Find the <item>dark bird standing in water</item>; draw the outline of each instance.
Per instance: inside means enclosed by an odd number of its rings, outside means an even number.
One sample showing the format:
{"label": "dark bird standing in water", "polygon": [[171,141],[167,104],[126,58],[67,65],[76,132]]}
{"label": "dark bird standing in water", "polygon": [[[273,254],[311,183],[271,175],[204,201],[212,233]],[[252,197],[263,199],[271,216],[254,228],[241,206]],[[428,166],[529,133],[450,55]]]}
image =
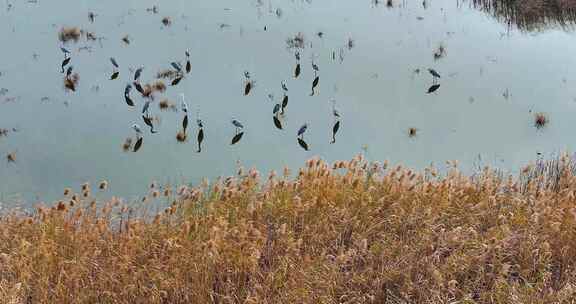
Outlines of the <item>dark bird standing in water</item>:
{"label": "dark bird standing in water", "polygon": [[428,90],[427,93],[430,94],[436,91],[440,88],[440,84],[436,84],[432,85]]}
{"label": "dark bird standing in water", "polygon": [[66,72],[66,76],[69,77],[71,76],[73,70],[73,66],[69,66]]}
{"label": "dark bird standing in water", "polygon": [[143,142],[143,137],[139,136],[133,148],[133,152],[137,152],[141,147]]}
{"label": "dark bird standing in water", "polygon": [[297,78],[298,78],[300,74],[301,70],[300,63],[297,63],[296,68],[295,66],[294,77]]}
{"label": "dark bird standing in water", "polygon": [[302,138],[298,138],[298,143],[305,151],[309,151],[309,149],[308,145]]}
{"label": "dark bird standing in water", "polygon": [[141,93],[143,96],[145,93],[145,92],[141,85],[137,82],[133,82],[133,84],[137,91]]}
{"label": "dark bird standing in water", "polygon": [[435,70],[430,68],[428,70],[431,75],[433,76],[434,80],[441,78],[440,74]]}
{"label": "dark bird standing in water", "polygon": [[236,128],[235,131],[235,135],[232,140],[231,143],[231,145],[233,145],[240,141],[244,133],[243,131],[239,133],[238,132],[239,130],[244,128],[244,126],[238,120],[234,119],[233,118],[232,123]]}
{"label": "dark bird standing in water", "polygon": [[66,58],[70,53],[70,51],[63,47],[60,47],[60,49],[64,54]]}
{"label": "dark bird standing in water", "polygon": [[114,80],[118,78],[119,74],[119,71],[115,70],[119,68],[119,66],[115,59],[112,57],[111,56],[110,60],[113,65],[115,68],[114,73],[111,75],[110,80]]}
{"label": "dark bird standing in water", "polygon": [[148,112],[150,104],[150,101],[146,101],[144,104],[142,111],[142,114],[144,114]]}
{"label": "dark bird standing in water", "polygon": [[316,76],[314,80],[313,79],[312,87],[312,91],[310,95],[310,96],[314,96],[315,92],[315,88],[318,86],[319,82],[319,76]]}
{"label": "dark bird standing in water", "polygon": [[285,110],[286,106],[287,108],[288,102],[288,95],[285,94],[282,101],[281,108],[281,114],[284,114]]}
{"label": "dark bird standing in water", "polygon": [[333,126],[332,131],[332,139],[331,144],[334,144],[336,141],[336,137],[335,139],[336,134],[338,131],[340,127],[340,120],[337,120]]}
{"label": "dark bird standing in water", "polygon": [[274,126],[275,124],[276,128],[280,129],[281,131],[283,128],[281,122],[277,115],[274,115],[273,118]]}
{"label": "dark bird standing in water", "polygon": [[181,76],[177,78],[176,78],[171,82],[171,86],[175,86],[179,84],[178,83],[184,78]]}
{"label": "dark bird standing in water", "polygon": [[237,133],[233,138],[231,142],[231,145],[233,145],[239,142],[241,139],[244,133],[245,132],[239,132],[241,133]]}
{"label": "dark bird standing in water", "polygon": [[172,67],[174,67],[178,72],[182,72],[180,71],[182,70],[180,64],[175,62],[171,62]]}
{"label": "dark bird standing in water", "polygon": [[152,118],[147,115],[143,115],[142,117],[146,125],[148,125],[150,128],[150,132],[153,133],[158,133],[156,132],[158,131],[154,130],[154,127],[152,122]]}
{"label": "dark bird standing in water", "polygon": [[306,122],[305,124],[301,126],[297,133],[298,137],[303,138],[304,133],[307,131],[308,125]]}
{"label": "dark bird standing in water", "polygon": [[137,141],[135,145],[134,144],[133,152],[137,152],[140,148],[142,144],[142,132],[140,127],[138,124],[134,124],[133,123],[132,128],[136,133]]}
{"label": "dark bird standing in water", "polygon": [[135,72],[134,79],[134,81],[137,81],[140,77],[143,70],[143,68],[142,67],[138,68]]}
{"label": "dark bird standing in water", "polygon": [[252,88],[252,83],[251,81],[247,81],[245,86],[244,95],[245,96],[247,96],[250,92]]}
{"label": "dark bird standing in water", "polygon": [[182,124],[183,128],[183,131],[185,134],[188,126],[188,116],[186,113],[185,116],[184,116]]}
{"label": "dark bird standing in water", "polygon": [[282,81],[281,84],[283,91],[287,92],[288,90],[288,89],[284,81]]}
{"label": "dark bird standing in water", "polygon": [[126,103],[130,106],[134,106],[134,104],[129,95],[131,91],[132,87],[130,84],[127,84],[126,88],[125,89],[124,95]]}
{"label": "dark bird standing in water", "polygon": [[199,128],[197,137],[198,147],[197,153],[200,153],[202,149],[201,145],[204,139],[204,135],[203,124],[201,120],[199,119],[197,119],[197,124],[198,128]]}
{"label": "dark bird standing in water", "polygon": [[64,73],[65,72],[64,67],[70,62],[71,58],[72,57],[68,57],[66,58],[62,61],[61,68],[61,70],[62,68],[61,73]]}
{"label": "dark bird standing in water", "polygon": [[119,66],[115,59],[112,57],[111,56],[110,60],[113,65],[115,68],[119,68]]}
{"label": "dark bird standing in water", "polygon": [[237,129],[237,130],[239,129],[243,129],[244,127],[238,120],[234,119],[233,118],[232,123]]}
{"label": "dark bird standing in water", "polygon": [[186,72],[189,73],[191,72],[191,65],[190,58],[189,60],[190,55],[188,51],[188,50],[186,52],[185,51],[187,60],[186,67]]}
{"label": "dark bird standing in water", "polygon": [[281,105],[279,104],[275,104],[274,108],[273,109],[273,114],[275,115],[280,111],[281,107]]}

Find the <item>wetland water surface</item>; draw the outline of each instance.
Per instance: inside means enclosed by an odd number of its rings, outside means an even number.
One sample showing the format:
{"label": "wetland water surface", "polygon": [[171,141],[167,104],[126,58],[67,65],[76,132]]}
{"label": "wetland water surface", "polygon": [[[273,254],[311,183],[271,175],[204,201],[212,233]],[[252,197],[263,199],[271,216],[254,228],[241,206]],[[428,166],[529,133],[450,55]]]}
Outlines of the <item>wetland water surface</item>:
{"label": "wetland water surface", "polygon": [[[0,36],[3,40],[0,61],[0,128],[7,131],[0,136],[0,202],[31,202],[58,198],[65,187],[77,187],[84,182],[109,181],[112,194],[132,199],[146,191],[148,183],[198,183],[201,179],[233,174],[238,163],[264,171],[298,167],[315,154],[331,161],[363,153],[371,160],[387,160],[418,168],[456,158],[466,170],[480,163],[512,170],[542,155],[573,149],[576,108],[576,36],[569,28],[549,26],[540,31],[519,30],[492,17],[489,10],[476,10],[471,3],[451,0],[417,1],[393,1],[393,7],[368,1],[161,1],[38,1],[34,3],[13,0],[0,5]],[[143,66],[141,83],[154,82],[158,71],[172,69],[171,62],[186,63],[185,50],[190,52],[191,70],[175,87],[169,85],[165,93],[157,93],[149,109],[158,133],[151,134],[141,118],[144,100],[134,88],[130,95],[136,106],[129,107],[124,100],[124,89],[133,79],[135,70]],[[61,45],[71,52],[69,65],[80,76],[74,92],[64,90]],[[61,43],[57,37],[62,27],[76,27],[95,34],[95,40]],[[190,119],[187,142],[179,143],[175,136],[182,127],[181,94],[185,94]],[[121,147],[127,137],[135,137],[134,122],[142,128],[143,145],[138,152],[124,152]],[[289,103],[283,115],[278,115],[284,130],[278,129],[273,120],[273,107],[283,99],[282,81],[286,84]],[[205,137],[202,152],[197,154],[197,115],[203,120]],[[287,39],[303,33],[304,49],[288,49]],[[305,152],[297,139],[297,132],[304,123],[309,125],[303,137],[310,150]],[[334,103],[340,115],[340,127],[333,145]],[[544,113],[547,121],[543,128],[535,128],[535,113]],[[300,52],[301,75],[294,79],[295,51]],[[160,110],[159,103],[167,97],[177,110]],[[255,85],[245,97],[246,70]],[[441,78],[435,81],[427,68],[439,71]],[[313,97],[310,92],[315,76],[320,77]],[[233,136],[245,132],[238,143],[230,145]],[[231,123],[234,118],[244,126],[239,130]],[[434,93],[427,93],[434,84],[441,84]],[[114,57],[120,68],[115,69],[109,58]],[[118,79],[109,80],[117,70]],[[312,67],[312,61],[318,66],[318,73]]]}

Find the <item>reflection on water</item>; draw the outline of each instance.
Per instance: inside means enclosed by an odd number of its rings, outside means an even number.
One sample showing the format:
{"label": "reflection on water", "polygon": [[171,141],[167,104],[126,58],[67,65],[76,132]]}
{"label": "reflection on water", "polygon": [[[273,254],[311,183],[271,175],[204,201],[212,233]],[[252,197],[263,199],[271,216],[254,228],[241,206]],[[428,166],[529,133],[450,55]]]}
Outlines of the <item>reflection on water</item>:
{"label": "reflection on water", "polygon": [[[157,2],[146,0],[136,2],[107,0],[95,2],[7,2],[0,9],[0,34],[3,38],[3,55],[0,59],[0,156],[0,202],[50,200],[60,196],[64,188],[107,179],[110,193],[135,200],[150,183],[197,183],[202,179],[232,174],[238,165],[266,170],[298,167],[315,154],[332,161],[362,153],[372,160],[388,160],[422,168],[432,163],[442,166],[445,160],[457,159],[470,170],[480,158],[483,163],[511,169],[544,154],[572,148],[576,94],[573,89],[576,42],[572,34],[553,30],[534,37],[508,28],[477,10],[449,0],[423,1],[261,1],[213,0]],[[474,1],[475,5],[491,12],[512,12],[505,16],[519,16],[511,8],[497,7],[487,1]],[[561,25],[567,25],[568,15],[563,15]],[[548,22],[551,16],[537,21]]]}
{"label": "reflection on water", "polygon": [[475,7],[489,13],[500,21],[510,26],[515,26],[524,31],[537,31],[559,27],[572,30],[576,20],[576,1],[542,0],[525,0],[521,1],[513,0],[472,0]]}

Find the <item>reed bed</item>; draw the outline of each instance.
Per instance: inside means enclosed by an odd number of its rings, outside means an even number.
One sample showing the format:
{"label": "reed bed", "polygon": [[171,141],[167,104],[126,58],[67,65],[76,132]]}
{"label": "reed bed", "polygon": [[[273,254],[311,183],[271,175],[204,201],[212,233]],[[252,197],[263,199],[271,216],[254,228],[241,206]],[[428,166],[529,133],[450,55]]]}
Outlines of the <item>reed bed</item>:
{"label": "reed bed", "polygon": [[473,6],[492,15],[501,22],[505,23],[510,27],[514,26],[523,31],[537,31],[558,26],[567,29],[573,30],[576,19],[576,2],[571,0],[472,0]]}
{"label": "reed bed", "polygon": [[[280,176],[273,172],[264,178],[255,170],[239,170],[238,175],[193,187],[153,189],[143,202],[127,206],[118,198],[103,203],[94,200],[89,185],[83,185],[79,195],[66,188],[65,198],[51,207],[39,207],[31,214],[13,211],[0,219],[0,303],[569,303],[576,298],[576,180],[572,158],[565,156],[526,167],[519,176],[509,176],[488,168],[472,176],[464,175],[453,163],[443,175],[432,168],[417,172],[398,166],[366,162],[359,156],[350,161],[339,161],[330,165],[319,159],[311,159],[294,175],[286,169]],[[158,215],[143,212],[163,205]],[[165,204],[154,203],[161,198]]]}

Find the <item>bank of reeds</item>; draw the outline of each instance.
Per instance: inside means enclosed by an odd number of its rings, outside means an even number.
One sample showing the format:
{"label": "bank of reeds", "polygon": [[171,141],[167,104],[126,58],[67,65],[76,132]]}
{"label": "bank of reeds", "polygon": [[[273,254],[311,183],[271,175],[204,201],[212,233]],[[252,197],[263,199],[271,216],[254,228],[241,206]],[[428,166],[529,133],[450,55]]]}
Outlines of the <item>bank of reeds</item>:
{"label": "bank of reeds", "polygon": [[[432,167],[421,172],[362,161],[361,157],[331,165],[319,160],[311,160],[292,178],[289,172],[261,177],[255,169],[193,188],[151,190],[148,200],[130,208],[116,199],[99,206],[86,184],[78,195],[68,188],[66,198],[50,208],[40,207],[31,215],[15,213],[3,216],[0,222],[0,303],[568,303],[576,297],[576,181],[572,159],[565,156],[549,162],[541,161],[524,169],[517,178],[488,169],[470,177],[453,168],[440,176]],[[145,216],[137,211],[154,209],[152,200],[164,198],[168,207],[158,214]]]}
{"label": "bank of reeds", "polygon": [[514,26],[523,31],[539,31],[543,29],[559,26],[566,29],[568,28],[573,29],[576,19],[576,1],[568,0],[472,0],[473,6],[486,12],[494,16],[495,18],[511,27]]}

